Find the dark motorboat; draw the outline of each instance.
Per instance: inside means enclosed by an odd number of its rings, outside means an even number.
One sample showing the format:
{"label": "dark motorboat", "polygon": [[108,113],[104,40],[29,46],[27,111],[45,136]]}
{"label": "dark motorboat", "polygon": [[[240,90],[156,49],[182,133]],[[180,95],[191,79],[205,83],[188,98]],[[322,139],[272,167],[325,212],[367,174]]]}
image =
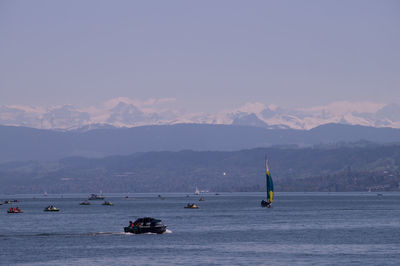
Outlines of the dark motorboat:
{"label": "dark motorboat", "polygon": [[197,209],[200,207],[198,206],[194,203],[189,203],[183,208],[192,209]]}
{"label": "dark motorboat", "polygon": [[199,197],[199,201],[205,201],[205,200],[202,196],[200,199]]}
{"label": "dark motorboat", "polygon": [[114,206],[112,205],[114,204],[109,201],[103,201],[105,202],[101,205],[112,206]]}
{"label": "dark motorboat", "polygon": [[152,233],[161,234],[165,232],[167,226],[164,225],[161,220],[149,217],[138,218],[135,222],[130,221],[128,227],[124,227],[124,232],[128,233],[139,234],[148,233]]}
{"label": "dark motorboat", "polygon": [[7,212],[10,213],[22,213],[24,212],[20,209],[18,208],[20,207],[16,207],[14,208],[9,208]]}
{"label": "dark motorboat", "polygon": [[44,210],[44,211],[49,212],[57,212],[61,210],[52,205],[49,206],[47,206]]}
{"label": "dark motorboat", "polygon": [[105,197],[103,195],[91,194],[89,198],[87,199],[90,200],[104,200]]}
{"label": "dark motorboat", "polygon": [[80,205],[91,205],[91,203],[90,202],[86,200],[86,201],[80,203]]}

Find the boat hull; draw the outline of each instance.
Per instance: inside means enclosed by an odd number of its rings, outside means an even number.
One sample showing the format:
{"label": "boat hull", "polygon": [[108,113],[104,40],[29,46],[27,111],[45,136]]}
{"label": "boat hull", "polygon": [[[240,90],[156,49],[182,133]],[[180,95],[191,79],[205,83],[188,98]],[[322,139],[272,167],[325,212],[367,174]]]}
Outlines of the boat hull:
{"label": "boat hull", "polygon": [[271,203],[268,202],[264,200],[262,200],[261,203],[261,207],[264,207],[271,208]]}
{"label": "boat hull", "polygon": [[139,234],[150,233],[161,234],[165,232],[167,226],[135,226],[133,227],[124,227],[124,231],[127,233]]}

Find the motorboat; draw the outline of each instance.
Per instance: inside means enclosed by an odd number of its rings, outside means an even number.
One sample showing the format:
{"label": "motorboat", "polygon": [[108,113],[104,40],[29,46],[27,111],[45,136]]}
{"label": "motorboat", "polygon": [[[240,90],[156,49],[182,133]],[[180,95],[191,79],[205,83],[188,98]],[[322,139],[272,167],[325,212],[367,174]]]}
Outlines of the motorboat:
{"label": "motorboat", "polygon": [[199,201],[205,201],[205,200],[202,196],[201,198],[200,196]]}
{"label": "motorboat", "polygon": [[89,200],[104,200],[105,197],[103,195],[91,194],[88,199]]}
{"label": "motorboat", "polygon": [[161,234],[165,232],[167,226],[164,225],[160,219],[157,219],[149,217],[144,217],[142,218],[138,218],[135,222],[129,221],[129,226],[125,227],[124,228],[124,232],[128,233],[139,234],[148,233],[152,233]]}
{"label": "motorboat", "polygon": [[22,213],[24,212],[20,209],[18,208],[20,207],[14,207],[16,208],[11,207],[13,208],[9,208],[7,212],[10,213]]}
{"label": "motorboat", "polygon": [[109,201],[103,201],[105,202],[101,205],[112,206],[114,206],[112,205],[114,204]]}
{"label": "motorboat", "polygon": [[44,209],[44,211],[49,212],[57,212],[61,210],[52,205],[50,205],[48,206]]}
{"label": "motorboat", "polygon": [[194,203],[189,203],[183,208],[192,209],[197,209],[200,207],[198,206]]}
{"label": "motorboat", "polygon": [[80,203],[80,205],[91,205],[91,203],[87,200],[85,201]]}

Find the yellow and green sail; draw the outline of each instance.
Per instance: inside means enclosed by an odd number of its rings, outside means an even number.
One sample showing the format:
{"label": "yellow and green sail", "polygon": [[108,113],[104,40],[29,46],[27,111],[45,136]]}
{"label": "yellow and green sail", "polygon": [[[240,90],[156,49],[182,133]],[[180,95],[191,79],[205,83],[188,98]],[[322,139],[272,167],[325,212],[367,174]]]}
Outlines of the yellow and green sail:
{"label": "yellow and green sail", "polygon": [[266,185],[267,197],[267,201],[268,203],[272,203],[273,201],[273,192],[274,190],[273,185],[273,181],[269,171],[268,161],[266,157],[265,163],[266,161]]}

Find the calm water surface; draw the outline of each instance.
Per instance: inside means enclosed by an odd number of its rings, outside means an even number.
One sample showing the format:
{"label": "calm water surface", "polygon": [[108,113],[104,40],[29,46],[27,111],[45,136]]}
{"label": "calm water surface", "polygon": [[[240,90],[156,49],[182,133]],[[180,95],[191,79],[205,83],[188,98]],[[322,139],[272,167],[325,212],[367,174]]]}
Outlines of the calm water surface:
{"label": "calm water surface", "polygon": [[[279,193],[272,209],[260,208],[260,202],[265,194],[258,193],[221,193],[220,195],[202,194],[206,201],[198,202],[199,196],[180,194],[163,194],[164,200],[158,198],[156,194],[130,194],[128,199],[123,198],[128,194],[105,194],[106,199],[113,202],[115,206],[103,206],[101,201],[91,201],[91,206],[79,206],[80,202],[86,199],[88,195],[50,195],[46,197],[39,195],[18,195],[10,196],[0,195],[0,200],[17,199],[21,202],[11,204],[24,210],[24,214],[6,214],[10,204],[0,205],[0,265],[152,265],[163,264],[186,265],[247,265],[251,264],[280,265],[399,265],[400,257],[400,193],[383,193],[382,197],[374,193]],[[144,216],[149,216],[162,219],[168,227],[168,232],[162,235],[149,234],[145,235],[123,234],[123,228],[129,221]],[[51,203],[62,210],[58,213],[47,213],[42,210]],[[188,202],[194,202],[201,207],[196,210],[183,208]]]}

